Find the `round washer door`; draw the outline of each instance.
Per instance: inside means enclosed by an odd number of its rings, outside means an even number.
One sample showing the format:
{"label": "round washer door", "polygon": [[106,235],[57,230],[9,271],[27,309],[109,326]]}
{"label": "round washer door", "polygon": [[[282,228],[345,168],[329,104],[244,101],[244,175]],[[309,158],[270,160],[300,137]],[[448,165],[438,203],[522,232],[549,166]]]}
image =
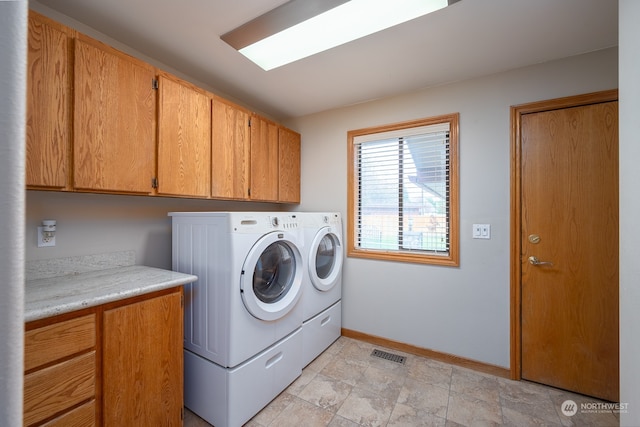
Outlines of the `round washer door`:
{"label": "round washer door", "polygon": [[315,288],[321,291],[327,291],[334,287],[340,277],[343,259],[343,249],[341,240],[331,227],[323,227],[316,235],[311,245],[309,255],[308,265],[310,278]]}
{"label": "round washer door", "polygon": [[241,278],[240,290],[243,302],[250,314],[259,319],[269,321],[276,320],[283,317],[295,306],[301,295],[302,271],[302,257],[293,237],[288,232],[272,232],[262,237],[250,250],[244,263]]}

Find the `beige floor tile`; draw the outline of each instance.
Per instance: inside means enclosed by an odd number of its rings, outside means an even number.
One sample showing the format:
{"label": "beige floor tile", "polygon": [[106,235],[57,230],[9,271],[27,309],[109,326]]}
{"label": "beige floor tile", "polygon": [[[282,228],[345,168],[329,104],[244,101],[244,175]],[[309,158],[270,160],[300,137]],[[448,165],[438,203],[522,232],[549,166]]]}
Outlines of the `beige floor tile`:
{"label": "beige floor tile", "polygon": [[449,398],[449,392],[445,389],[431,384],[425,383],[409,378],[405,382],[397,400],[397,404],[408,406],[422,414],[430,414],[445,419],[447,415],[447,409]]}
{"label": "beige floor tile", "polygon": [[499,403],[492,403],[469,396],[452,392],[449,396],[447,415],[447,419],[466,426],[498,426],[502,424],[502,413]]}
{"label": "beige floor tile", "polygon": [[320,355],[309,364],[305,369],[316,372],[320,372],[328,364],[336,358],[338,352],[328,352],[326,351]]}
{"label": "beige floor tile", "polygon": [[350,393],[353,387],[344,382],[325,376],[321,374],[317,374],[314,378],[302,392],[297,396],[302,399],[315,405],[334,413],[338,410]]}
{"label": "beige floor tile", "polygon": [[502,407],[503,421],[503,425],[510,427],[536,426],[545,427],[562,427],[559,421],[556,423],[546,420],[538,418],[530,413],[522,413],[504,406]]}
{"label": "beige floor tile", "polygon": [[[392,401],[396,401],[406,379],[406,374],[399,374],[392,370],[387,370],[381,369],[371,366],[369,366],[364,372],[360,380],[357,385],[359,387],[373,392],[380,396]],[[393,362],[387,362],[388,363],[395,363]]]}
{"label": "beige floor tile", "polygon": [[347,359],[337,356],[320,371],[323,375],[342,381],[350,385],[355,386],[362,378],[363,374],[368,367],[369,366],[365,362],[361,360]]}
{"label": "beige floor tile", "polygon": [[446,422],[445,418],[436,415],[430,412],[400,403],[397,403],[394,408],[387,426],[390,427],[420,427],[424,426],[433,427],[444,427]]}
{"label": "beige floor tile", "polygon": [[373,427],[378,426],[385,426],[390,418],[395,402],[379,396],[373,392],[357,388],[354,388],[336,414],[363,426]]}
{"label": "beige floor tile", "polygon": [[273,421],[270,425],[280,427],[325,427],[330,423],[334,416],[332,412],[321,408],[313,404],[296,397]]}
{"label": "beige floor tile", "polygon": [[540,419],[552,424],[557,424],[561,422],[556,406],[552,400],[549,393],[549,388],[536,384],[523,381],[513,381],[505,379],[499,379],[501,402],[503,408],[507,408],[518,413],[527,415],[535,419]]}
{"label": "beige floor tile", "polygon": [[337,415],[335,415],[332,420],[328,425],[328,427],[359,427],[360,425],[350,420],[348,420],[344,418]]}
{"label": "beige floor tile", "polygon": [[452,371],[452,366],[444,363],[424,358],[414,358],[409,362],[408,371],[408,377],[419,381],[439,386],[448,390],[450,387]]}
{"label": "beige floor tile", "polygon": [[450,391],[474,397],[492,403],[499,403],[500,397],[500,389],[498,380],[494,377],[474,372],[470,370],[454,367],[452,373]]}
{"label": "beige floor tile", "polygon": [[360,341],[354,340],[350,340],[345,343],[343,347],[337,354],[338,357],[349,360],[361,362],[368,364],[370,361],[370,356],[375,347],[371,344]]}

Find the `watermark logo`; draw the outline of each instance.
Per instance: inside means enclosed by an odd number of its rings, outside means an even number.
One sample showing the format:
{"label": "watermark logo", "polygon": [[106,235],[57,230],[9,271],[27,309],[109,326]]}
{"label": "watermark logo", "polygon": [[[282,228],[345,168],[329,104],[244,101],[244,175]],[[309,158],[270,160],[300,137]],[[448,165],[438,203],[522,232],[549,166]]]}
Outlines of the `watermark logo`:
{"label": "watermark logo", "polygon": [[562,414],[568,417],[571,417],[575,415],[579,412],[582,414],[607,413],[627,413],[628,409],[628,403],[617,403],[595,402],[580,403],[579,406],[574,400],[565,400],[561,405],[561,410]]}
{"label": "watermark logo", "polygon": [[578,410],[578,406],[575,401],[571,400],[566,400],[562,403],[561,408],[562,414],[568,417],[574,416],[577,412]]}

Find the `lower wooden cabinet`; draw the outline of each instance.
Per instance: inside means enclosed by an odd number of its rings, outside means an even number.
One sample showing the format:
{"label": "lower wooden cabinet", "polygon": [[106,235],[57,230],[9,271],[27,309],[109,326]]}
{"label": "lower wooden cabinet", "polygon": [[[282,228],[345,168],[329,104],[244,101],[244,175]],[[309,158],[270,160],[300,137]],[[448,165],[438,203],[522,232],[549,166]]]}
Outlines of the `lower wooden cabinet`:
{"label": "lower wooden cabinet", "polygon": [[182,424],[183,390],[183,353],[182,344],[183,318],[180,293],[174,293],[105,311],[103,318],[104,325],[103,340],[103,401],[105,426],[177,426]]}
{"label": "lower wooden cabinet", "polygon": [[181,286],[87,309],[27,323],[25,336],[24,426],[127,426],[181,426],[183,415],[183,291]]}

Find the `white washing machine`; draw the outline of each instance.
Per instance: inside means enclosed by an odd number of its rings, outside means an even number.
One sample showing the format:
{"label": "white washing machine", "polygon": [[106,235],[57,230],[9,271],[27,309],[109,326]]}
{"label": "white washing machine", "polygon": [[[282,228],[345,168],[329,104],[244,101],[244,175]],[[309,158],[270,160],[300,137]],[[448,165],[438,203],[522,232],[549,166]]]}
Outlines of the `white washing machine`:
{"label": "white washing machine", "polygon": [[341,216],[339,213],[314,213],[304,212],[298,214],[302,223],[304,234],[304,245],[306,249],[306,267],[303,285],[302,305],[303,309],[303,324],[302,328],[303,342],[303,361],[304,367],[313,360],[335,341],[341,334],[342,269],[344,253]]}
{"label": "white washing machine", "polygon": [[303,313],[300,301],[303,289],[304,255],[302,228],[296,215],[285,213],[237,212],[172,212],[172,236],[173,270],[198,275],[198,280],[185,287],[184,352],[185,382],[185,406],[217,427],[240,426],[256,414],[302,373],[302,326]]}

